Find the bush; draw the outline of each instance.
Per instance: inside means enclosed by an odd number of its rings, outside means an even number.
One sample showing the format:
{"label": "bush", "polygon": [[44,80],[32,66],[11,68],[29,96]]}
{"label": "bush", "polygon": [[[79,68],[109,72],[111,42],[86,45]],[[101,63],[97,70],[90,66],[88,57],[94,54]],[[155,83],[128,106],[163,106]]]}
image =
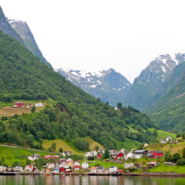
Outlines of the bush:
{"label": "bush", "polygon": [[178,142],[184,142],[184,140],[183,139],[179,139]]}
{"label": "bush", "polygon": [[90,156],[89,155],[88,160],[94,160],[96,158],[94,156]]}
{"label": "bush", "polygon": [[180,159],[177,161],[177,165],[185,165],[185,159]]}

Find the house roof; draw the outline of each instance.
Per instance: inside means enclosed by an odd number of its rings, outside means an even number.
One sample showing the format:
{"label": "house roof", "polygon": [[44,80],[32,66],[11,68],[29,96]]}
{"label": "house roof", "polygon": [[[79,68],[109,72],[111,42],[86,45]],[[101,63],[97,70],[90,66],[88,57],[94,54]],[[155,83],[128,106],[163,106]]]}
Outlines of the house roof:
{"label": "house roof", "polygon": [[91,167],[91,169],[97,169],[97,167]]}
{"label": "house roof", "polygon": [[73,168],[81,168],[81,166],[79,165],[74,165]]}
{"label": "house roof", "polygon": [[104,167],[102,166],[98,166],[97,169],[104,169]]}
{"label": "house roof", "polygon": [[110,166],[110,168],[115,168],[117,166]]}
{"label": "house roof", "polygon": [[157,153],[164,153],[161,151],[154,151]]}

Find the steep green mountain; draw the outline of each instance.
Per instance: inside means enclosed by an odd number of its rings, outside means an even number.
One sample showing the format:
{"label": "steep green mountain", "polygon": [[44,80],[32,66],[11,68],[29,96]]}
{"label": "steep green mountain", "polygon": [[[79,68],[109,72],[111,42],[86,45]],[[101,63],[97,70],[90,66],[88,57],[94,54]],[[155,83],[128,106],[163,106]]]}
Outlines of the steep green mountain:
{"label": "steep green mountain", "polygon": [[46,60],[43,56],[39,48],[31,31],[27,23],[23,21],[12,19],[7,19],[7,20],[13,29],[19,34],[22,39],[24,43],[24,44],[28,50],[32,52],[36,57],[38,57],[41,62],[46,64],[47,65],[52,68],[51,64],[48,62]]}
{"label": "steep green mountain", "polygon": [[148,108],[151,103],[147,103],[152,100],[154,96],[158,94],[164,83],[172,72],[176,65],[177,65],[185,61],[185,54],[184,54],[176,53],[178,54],[173,54],[161,55],[151,62],[149,66],[144,70],[142,71],[140,76],[135,79],[133,85],[130,90],[124,103],[125,105],[129,105],[135,108],[140,110],[144,110]]}
{"label": "steep green mountain", "polygon": [[181,63],[175,67],[171,74],[168,77],[162,86],[157,94],[147,103],[147,107],[150,107],[156,103],[162,98],[176,85],[177,85],[185,71],[185,62],[183,62]]}
{"label": "steep green mountain", "polygon": [[158,102],[147,110],[146,111],[146,112],[155,123],[160,126],[161,129],[166,130],[178,132],[181,131],[185,131],[185,95],[185,72],[178,84],[174,87]]}
{"label": "steep green mountain", "polygon": [[2,30],[4,34],[8,34],[8,35],[16,40],[23,45],[24,45],[24,43],[22,39],[20,37],[12,27],[11,27],[6,19],[6,18],[1,7],[0,8],[0,30]]}
{"label": "steep green mountain", "polygon": [[117,72],[113,69],[109,69],[89,70],[90,71],[84,70],[74,70],[61,68],[54,71],[56,71],[67,79],[67,80],[71,82],[96,98],[100,98],[101,101],[105,103],[109,102],[110,105],[115,107],[117,105],[117,101],[123,103],[128,93],[130,88],[132,85],[126,78],[119,73]]}
{"label": "steep green mountain", "polygon": [[[0,31],[0,101],[7,102],[12,102],[16,100],[45,100],[52,99],[59,103],[50,106],[46,106],[44,110],[38,113],[28,114],[30,115],[24,114],[21,117],[16,115],[7,120],[6,117],[2,117],[2,121],[0,121],[0,142],[4,142],[20,144],[22,145],[27,144],[34,148],[34,139],[38,140],[43,139],[50,139],[61,138],[72,143],[79,149],[85,149],[89,146],[87,142],[83,142],[83,138],[89,136],[107,148],[115,149],[123,146],[124,142],[127,138],[141,142],[145,142],[156,141],[156,131],[153,135],[150,131],[143,131],[155,126],[149,118],[144,114],[130,107],[126,108],[125,107],[117,111],[107,103],[103,103],[98,99],[96,99],[71,83],[43,63],[29,51],[17,41]],[[139,132],[133,133],[130,131],[130,127],[137,129]],[[78,143],[81,143],[79,147]]]}

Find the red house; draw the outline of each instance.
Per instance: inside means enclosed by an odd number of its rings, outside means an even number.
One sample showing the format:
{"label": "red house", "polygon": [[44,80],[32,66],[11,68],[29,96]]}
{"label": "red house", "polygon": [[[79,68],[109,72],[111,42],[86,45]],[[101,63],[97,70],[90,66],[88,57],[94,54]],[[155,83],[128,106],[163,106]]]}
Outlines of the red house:
{"label": "red house", "polygon": [[59,156],[51,156],[53,157],[51,158],[56,160],[58,157]]}
{"label": "red house", "polygon": [[154,151],[153,154],[153,158],[159,158],[163,157],[163,152],[161,151]]}
{"label": "red house", "polygon": [[119,152],[116,152],[113,156],[114,161],[116,159],[122,159],[124,155],[122,152],[118,151]]}
{"label": "red house", "polygon": [[102,154],[98,154],[97,157],[97,159],[100,159],[102,156]]}
{"label": "red house", "polygon": [[64,166],[63,168],[62,166],[60,169],[60,172],[64,172],[65,170]]}
{"label": "red house", "polygon": [[52,158],[52,155],[51,155],[44,156],[45,159],[48,160]]}
{"label": "red house", "polygon": [[24,102],[14,102],[14,107],[20,107],[24,106]]}

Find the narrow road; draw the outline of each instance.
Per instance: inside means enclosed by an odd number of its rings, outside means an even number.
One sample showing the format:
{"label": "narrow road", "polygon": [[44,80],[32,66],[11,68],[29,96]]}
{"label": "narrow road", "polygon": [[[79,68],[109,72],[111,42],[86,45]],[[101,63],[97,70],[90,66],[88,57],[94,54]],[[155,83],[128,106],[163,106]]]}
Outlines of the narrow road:
{"label": "narrow road", "polygon": [[56,152],[52,152],[40,150],[36,149],[26,148],[17,146],[11,145],[0,144],[0,146],[4,146],[8,147],[19,148],[29,150],[43,152],[47,153],[58,154]]}

